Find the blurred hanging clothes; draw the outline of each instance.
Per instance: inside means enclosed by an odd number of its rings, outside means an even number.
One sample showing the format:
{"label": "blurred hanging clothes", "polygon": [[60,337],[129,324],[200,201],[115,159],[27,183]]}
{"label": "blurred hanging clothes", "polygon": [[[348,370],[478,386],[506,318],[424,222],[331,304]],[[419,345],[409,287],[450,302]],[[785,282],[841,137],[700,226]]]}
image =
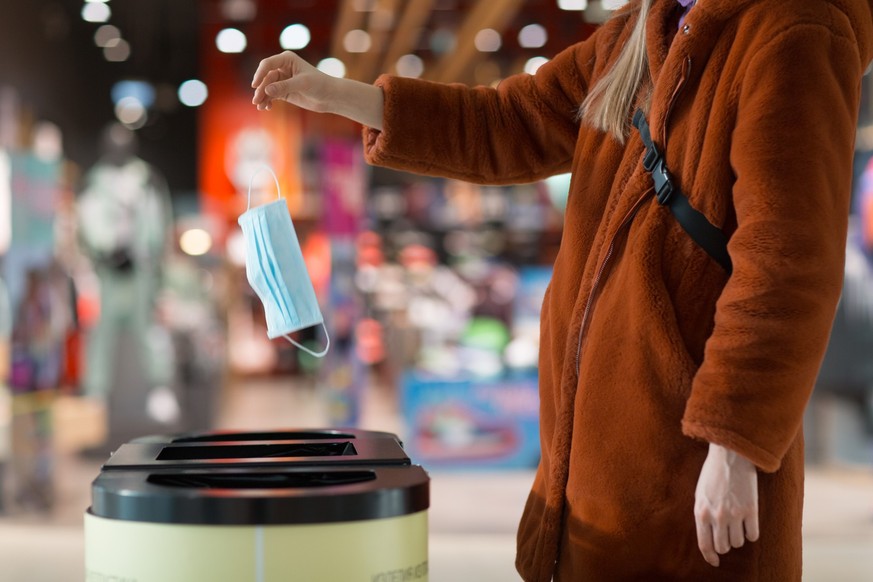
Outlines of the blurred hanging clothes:
{"label": "blurred hanging clothes", "polygon": [[51,404],[59,382],[64,343],[69,323],[67,307],[54,282],[50,269],[32,269],[27,272],[24,294],[15,311],[11,340],[11,358],[9,383],[12,393],[11,440],[11,464],[15,498],[18,505],[39,510],[51,509],[54,500]]}
{"label": "blurred hanging clothes", "polygon": [[859,188],[856,192],[854,213],[857,217],[857,225],[854,233],[850,235],[850,243],[854,243],[865,255],[873,265],[873,158],[872,156],[861,177]]}
{"label": "blurred hanging clothes", "polygon": [[100,284],[100,317],[89,334],[83,384],[85,392],[91,396],[104,397],[110,392],[118,340],[121,333],[128,332],[134,336],[150,386],[167,386],[173,375],[172,354],[169,333],[155,322],[155,303],[160,287],[161,263],[165,253],[170,229],[170,205],[166,184],[157,170],[134,155],[132,145],[117,137],[112,138],[110,129],[105,156],[86,175],[77,206],[80,236],[86,253],[90,256]]}
{"label": "blurred hanging clothes", "polygon": [[11,363],[9,383],[13,393],[25,393],[43,390],[52,390],[58,388],[65,335],[69,325],[66,306],[53,287],[47,271],[39,270],[30,270],[27,274],[24,296],[18,306],[15,316],[11,340]]}

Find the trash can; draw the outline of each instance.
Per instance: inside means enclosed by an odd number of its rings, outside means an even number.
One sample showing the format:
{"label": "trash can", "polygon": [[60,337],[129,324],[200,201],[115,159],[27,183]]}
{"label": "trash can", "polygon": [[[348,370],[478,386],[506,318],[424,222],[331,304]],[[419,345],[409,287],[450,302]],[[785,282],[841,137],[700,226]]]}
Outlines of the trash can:
{"label": "trash can", "polygon": [[121,581],[152,582],[351,582],[428,581],[427,516],[429,505],[429,476],[420,466],[373,459],[368,463],[348,463],[340,454],[333,463],[325,459],[318,464],[269,463],[257,456],[250,465],[240,458],[233,464],[194,464],[186,466],[143,465],[104,467],[92,484],[92,504],[85,516],[85,552],[86,582]]}

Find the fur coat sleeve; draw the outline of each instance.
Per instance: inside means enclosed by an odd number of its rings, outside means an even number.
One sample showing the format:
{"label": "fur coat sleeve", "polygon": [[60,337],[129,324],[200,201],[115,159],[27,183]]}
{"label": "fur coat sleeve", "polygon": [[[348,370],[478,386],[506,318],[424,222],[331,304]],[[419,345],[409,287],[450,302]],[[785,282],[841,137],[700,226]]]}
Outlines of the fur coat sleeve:
{"label": "fur coat sleeve", "polygon": [[454,178],[476,183],[513,184],[535,181],[555,174],[569,171],[579,130],[578,111],[587,89],[595,52],[595,34],[586,41],[569,48],[541,67],[535,75],[521,74],[505,79],[497,88],[483,87],[470,88],[459,84],[439,84],[420,80],[382,75],[375,84],[383,88],[385,98],[384,131],[367,128],[364,134],[365,155],[368,163],[428,175]]}
{"label": "fur coat sleeve", "polygon": [[[726,446],[746,456],[766,472],[777,471],[782,458],[800,428],[805,407],[822,360],[841,287],[850,190],[844,177],[852,175],[853,152],[850,137],[856,131],[858,88],[847,90],[845,79],[859,79],[870,55],[860,55],[858,42],[838,32],[852,30],[847,26],[828,27],[824,24],[799,24],[775,34],[751,60],[740,84],[730,163],[736,176],[732,196],[738,225],[728,245],[735,269],[717,304],[714,330],[706,345],[704,361],[696,376],[683,420],[683,431],[688,435]],[[789,106],[773,107],[793,95]]]}

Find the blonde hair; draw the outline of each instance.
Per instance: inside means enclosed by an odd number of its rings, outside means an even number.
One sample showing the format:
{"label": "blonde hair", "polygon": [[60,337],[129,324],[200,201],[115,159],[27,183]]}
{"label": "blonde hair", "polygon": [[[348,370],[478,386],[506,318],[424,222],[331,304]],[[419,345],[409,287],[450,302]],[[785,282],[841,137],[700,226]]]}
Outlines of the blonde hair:
{"label": "blonde hair", "polygon": [[613,66],[591,89],[581,105],[579,115],[583,121],[596,128],[611,134],[624,144],[630,128],[629,113],[641,86],[648,73],[648,62],[646,50],[646,24],[652,0],[641,0],[638,19],[630,36]]}

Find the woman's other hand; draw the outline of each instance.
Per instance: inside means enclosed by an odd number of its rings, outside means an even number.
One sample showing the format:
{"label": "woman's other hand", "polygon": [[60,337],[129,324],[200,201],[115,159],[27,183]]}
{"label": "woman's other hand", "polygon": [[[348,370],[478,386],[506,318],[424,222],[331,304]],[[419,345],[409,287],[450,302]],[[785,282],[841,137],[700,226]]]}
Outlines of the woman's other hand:
{"label": "woman's other hand", "polygon": [[708,455],[703,465],[696,490],[695,513],[699,549],[708,563],[715,567],[719,566],[719,554],[725,554],[732,548],[741,548],[747,540],[754,542],[759,538],[757,468],[748,459],[726,448],[711,443]]}
{"label": "woman's other hand", "polygon": [[381,88],[356,81],[334,77],[322,72],[291,51],[286,51],[261,60],[250,86],[255,90],[252,102],[260,110],[270,110],[275,100],[285,101],[301,108],[320,113],[335,113],[376,129],[382,130],[384,99]]}

